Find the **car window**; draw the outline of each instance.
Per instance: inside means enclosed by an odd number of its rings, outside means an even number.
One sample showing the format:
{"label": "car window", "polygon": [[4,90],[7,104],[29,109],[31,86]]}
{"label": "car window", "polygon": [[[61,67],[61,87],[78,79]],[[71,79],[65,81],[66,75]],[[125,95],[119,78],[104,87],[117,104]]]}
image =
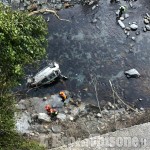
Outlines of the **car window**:
{"label": "car window", "polygon": [[46,76],[41,82],[44,83],[48,82],[49,81]]}

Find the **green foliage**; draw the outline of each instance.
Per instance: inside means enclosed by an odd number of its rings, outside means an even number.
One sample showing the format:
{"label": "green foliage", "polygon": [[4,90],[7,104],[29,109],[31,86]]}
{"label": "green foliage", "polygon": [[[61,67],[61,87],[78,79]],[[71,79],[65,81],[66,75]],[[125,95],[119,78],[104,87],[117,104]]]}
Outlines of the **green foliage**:
{"label": "green foliage", "polygon": [[19,78],[23,73],[23,66],[27,64],[32,63],[36,60],[37,60],[41,59],[44,55],[45,53],[45,49],[47,45],[47,41],[45,37],[47,33],[47,26],[42,16],[28,16],[28,13],[16,11],[11,10],[11,8],[7,7],[2,4],[0,4],[0,47],[1,45],[0,52],[0,68],[1,76],[3,75],[4,76],[8,79],[12,80]]}
{"label": "green foliage", "polygon": [[15,98],[12,94],[10,89],[16,84],[18,79],[23,76],[23,69],[25,65],[30,64],[36,61],[41,59],[45,54],[46,49],[47,45],[47,41],[45,37],[47,34],[47,26],[45,21],[42,16],[28,16],[28,14],[26,11],[25,13],[17,11],[13,11],[10,7],[7,7],[0,3],[0,150],[43,150],[44,148],[39,146],[38,143],[28,140],[19,135],[15,132],[14,121],[14,116],[15,108],[14,104]]}

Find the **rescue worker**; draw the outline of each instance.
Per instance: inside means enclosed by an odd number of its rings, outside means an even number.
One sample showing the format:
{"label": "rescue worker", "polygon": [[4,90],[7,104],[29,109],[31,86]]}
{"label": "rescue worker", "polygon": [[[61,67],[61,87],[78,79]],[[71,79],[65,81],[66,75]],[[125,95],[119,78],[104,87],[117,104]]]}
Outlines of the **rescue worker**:
{"label": "rescue worker", "polygon": [[59,94],[59,95],[62,99],[62,100],[64,103],[67,98],[66,94],[64,93],[66,92],[61,91]]}
{"label": "rescue worker", "polygon": [[56,109],[51,108],[51,106],[50,105],[46,105],[45,107],[45,111],[46,110],[48,115],[52,115],[50,116],[53,117],[57,116],[58,113]]}
{"label": "rescue worker", "polygon": [[119,17],[118,15],[119,19],[125,11],[126,10],[126,6],[121,6],[119,9]]}

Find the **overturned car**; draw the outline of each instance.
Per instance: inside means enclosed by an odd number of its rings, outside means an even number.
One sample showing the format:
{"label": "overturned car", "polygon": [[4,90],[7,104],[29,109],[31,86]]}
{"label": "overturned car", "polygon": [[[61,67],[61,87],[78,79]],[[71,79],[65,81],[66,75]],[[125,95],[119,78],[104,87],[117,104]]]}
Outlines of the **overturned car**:
{"label": "overturned car", "polygon": [[55,81],[56,78],[61,78],[66,79],[68,78],[62,75],[61,76],[61,72],[59,68],[59,64],[55,62],[54,62],[52,63],[51,63],[46,67],[43,69],[38,73],[34,76],[29,76],[27,79],[27,85],[28,87],[32,87],[39,86],[52,83],[54,81]]}

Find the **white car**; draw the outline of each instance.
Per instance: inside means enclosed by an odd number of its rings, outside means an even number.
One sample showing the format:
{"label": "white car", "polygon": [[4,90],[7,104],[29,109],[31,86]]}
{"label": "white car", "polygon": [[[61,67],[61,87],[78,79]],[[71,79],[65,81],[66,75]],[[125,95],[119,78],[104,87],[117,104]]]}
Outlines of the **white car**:
{"label": "white car", "polygon": [[53,82],[55,79],[59,77],[63,77],[63,78],[67,79],[67,77],[61,75],[61,72],[59,68],[59,64],[55,62],[48,65],[48,66],[43,69],[33,77],[32,76],[28,77],[27,81],[27,85],[28,87],[32,87],[42,85],[48,84]]}

